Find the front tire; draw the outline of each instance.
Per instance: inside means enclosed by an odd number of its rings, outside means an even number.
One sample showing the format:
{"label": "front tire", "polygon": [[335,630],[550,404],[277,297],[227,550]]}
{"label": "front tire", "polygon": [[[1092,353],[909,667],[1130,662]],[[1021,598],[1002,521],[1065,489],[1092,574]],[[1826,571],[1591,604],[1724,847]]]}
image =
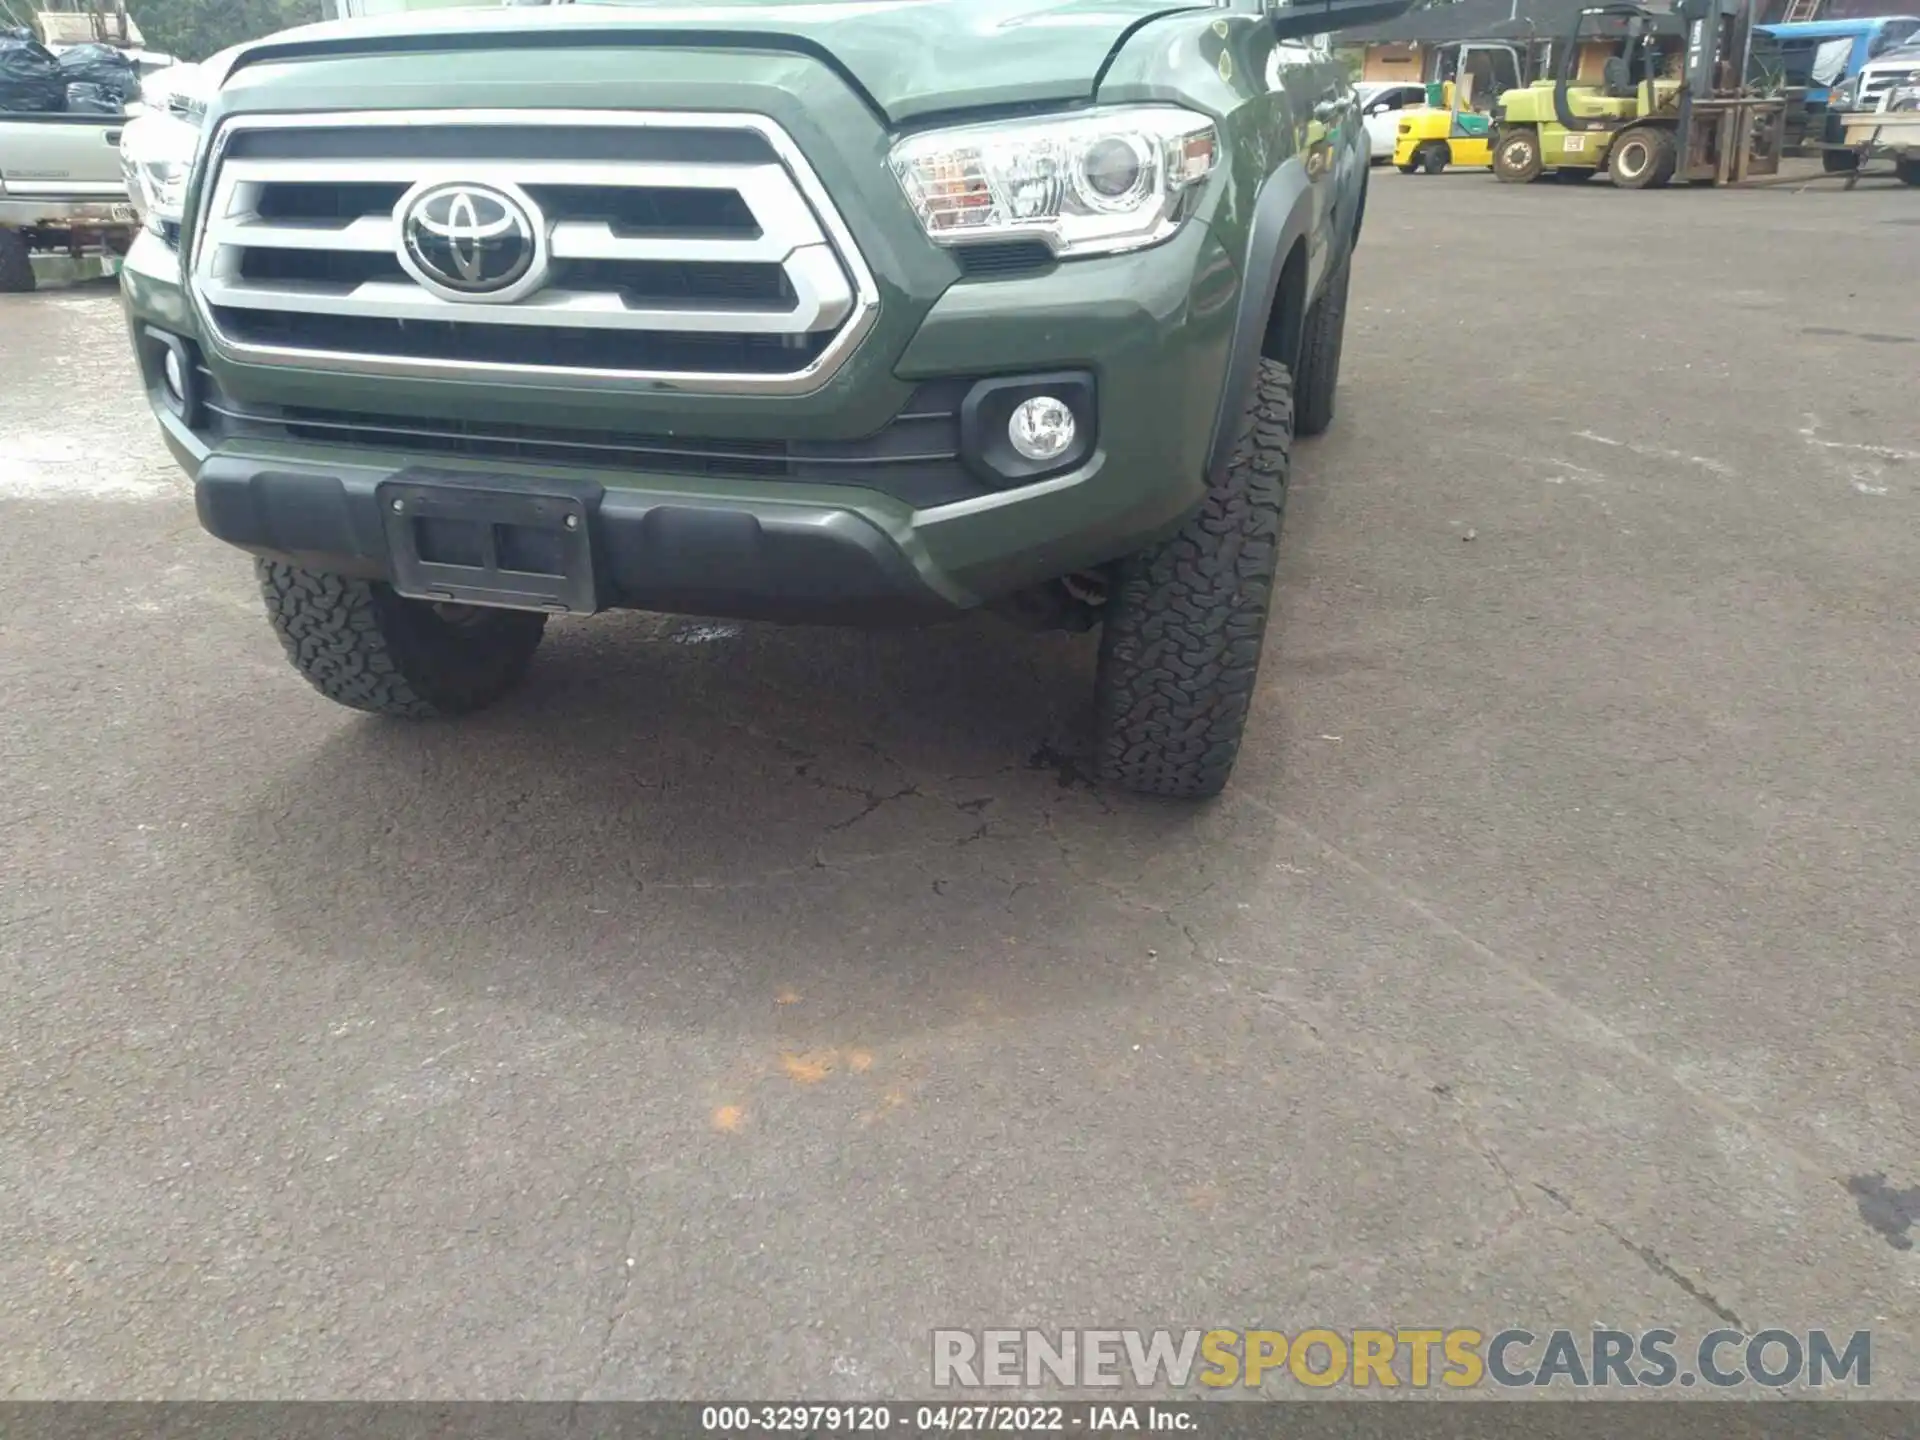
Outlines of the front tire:
{"label": "front tire", "polygon": [[1823,150],[1821,154],[1823,171],[1828,174],[1853,173],[1859,169],[1859,158],[1856,152],[1848,150]]}
{"label": "front tire", "polygon": [[29,250],[24,237],[17,231],[0,228],[0,293],[27,293],[37,288]]}
{"label": "front tire", "polygon": [[1910,186],[1920,186],[1920,157],[1903,157],[1896,160],[1895,171],[1897,178],[1903,183]]}
{"label": "front tire", "polygon": [[1292,376],[1281,363],[1263,359],[1231,459],[1197,512],[1175,536],[1121,562],[1103,629],[1096,697],[1095,759],[1101,778],[1139,793],[1178,798],[1215,796],[1225,787],[1236,759],[1253,699],[1269,615],[1293,432]]}
{"label": "front tire", "polygon": [[444,718],[476,711],[504,696],[522,680],[542,636],[547,616],[535,612],[444,606],[400,597],[388,585],[313,572],[278,562],[257,559],[256,570],[271,623],[290,662],[316,690],[337,703],[358,710],[409,719]]}
{"label": "front tire", "polygon": [[1627,130],[1615,140],[1608,158],[1609,173],[1616,187],[1634,190],[1663,188],[1671,180],[1676,164],[1675,136],[1669,131],[1659,127],[1637,126]]}
{"label": "front tire", "polygon": [[1298,378],[1293,387],[1294,409],[1293,435],[1313,437],[1326,432],[1334,418],[1350,280],[1352,255],[1350,251],[1335,274],[1329,277],[1322,294],[1310,310],[1303,328],[1297,370]]}
{"label": "front tire", "polygon": [[1443,172],[1451,158],[1450,149],[1444,142],[1428,142],[1419,153],[1419,162],[1426,175],[1437,175]]}
{"label": "front tire", "polygon": [[1539,138],[1536,131],[1524,128],[1503,131],[1496,147],[1493,168],[1498,179],[1507,183],[1530,183],[1542,174],[1544,167]]}

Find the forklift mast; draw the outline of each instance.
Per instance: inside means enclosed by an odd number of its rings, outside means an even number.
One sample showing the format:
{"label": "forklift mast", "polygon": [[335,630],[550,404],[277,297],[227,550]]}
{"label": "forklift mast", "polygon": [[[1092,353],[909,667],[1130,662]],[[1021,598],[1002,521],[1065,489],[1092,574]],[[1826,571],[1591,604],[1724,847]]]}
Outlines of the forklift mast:
{"label": "forklift mast", "polygon": [[1747,72],[1755,17],[1752,0],[1679,0],[1677,10],[1687,28],[1684,92],[1688,98],[1703,99],[1738,91]]}
{"label": "forklift mast", "polygon": [[1679,96],[1677,141],[1681,176],[1720,182],[1775,172],[1784,142],[1785,98],[1758,99],[1748,87],[1756,17],[1756,0],[1677,0],[1676,9],[1686,27],[1685,67]]}

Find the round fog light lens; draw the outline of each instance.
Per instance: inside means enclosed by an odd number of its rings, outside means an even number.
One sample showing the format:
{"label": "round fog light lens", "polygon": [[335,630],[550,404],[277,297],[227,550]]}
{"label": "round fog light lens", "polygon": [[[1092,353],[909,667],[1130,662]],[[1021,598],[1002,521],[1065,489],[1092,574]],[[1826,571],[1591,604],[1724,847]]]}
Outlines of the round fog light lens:
{"label": "round fog light lens", "polygon": [[187,383],[180,352],[176,349],[169,346],[165,351],[163,362],[163,382],[171,400],[184,403]]}
{"label": "round fog light lens", "polygon": [[1044,462],[1056,459],[1071,447],[1076,437],[1077,426],[1071,410],[1063,401],[1051,396],[1038,396],[1023,401],[1013,411],[1009,421],[1009,439],[1016,452],[1029,461]]}

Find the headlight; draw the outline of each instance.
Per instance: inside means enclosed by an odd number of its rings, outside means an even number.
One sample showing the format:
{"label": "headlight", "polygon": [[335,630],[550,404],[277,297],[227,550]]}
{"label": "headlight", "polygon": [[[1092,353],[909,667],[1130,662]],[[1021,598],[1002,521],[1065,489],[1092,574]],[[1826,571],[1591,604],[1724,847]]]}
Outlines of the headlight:
{"label": "headlight", "polygon": [[931,132],[903,140],[891,151],[890,164],[930,239],[947,246],[1021,238],[1041,239],[1060,258],[1113,253],[1151,246],[1173,235],[1185,217],[1188,198],[1215,167],[1219,148],[1213,123],[1199,114],[1172,107],[1131,107],[1047,120],[994,123]]}
{"label": "headlight", "polygon": [[198,140],[199,128],[164,110],[150,110],[125,123],[119,152],[129,197],[149,231],[165,237],[169,224],[177,229],[182,219],[185,190]]}
{"label": "headlight", "polygon": [[143,80],[140,92],[143,112],[124,125],[120,150],[122,169],[130,198],[150,232],[166,237],[170,225],[176,234],[182,217],[185,190],[196,151],[206,104],[197,65],[179,65],[156,71]]}
{"label": "headlight", "polygon": [[1865,74],[1861,71],[1841,86],[1833,88],[1829,96],[1829,108],[1843,111],[1857,109]]}

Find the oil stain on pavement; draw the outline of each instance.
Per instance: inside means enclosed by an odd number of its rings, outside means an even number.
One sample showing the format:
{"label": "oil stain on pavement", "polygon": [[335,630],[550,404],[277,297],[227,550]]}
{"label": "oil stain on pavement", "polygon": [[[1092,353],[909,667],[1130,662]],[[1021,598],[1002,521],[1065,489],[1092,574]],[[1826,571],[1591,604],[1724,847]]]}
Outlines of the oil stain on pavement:
{"label": "oil stain on pavement", "polygon": [[1896,1190],[1888,1184],[1886,1176],[1882,1173],[1850,1177],[1844,1187],[1855,1197],[1862,1220],[1870,1227],[1885,1237],[1892,1248],[1902,1251],[1913,1251],[1914,1241],[1910,1232],[1915,1222],[1920,1220],[1920,1185]]}

